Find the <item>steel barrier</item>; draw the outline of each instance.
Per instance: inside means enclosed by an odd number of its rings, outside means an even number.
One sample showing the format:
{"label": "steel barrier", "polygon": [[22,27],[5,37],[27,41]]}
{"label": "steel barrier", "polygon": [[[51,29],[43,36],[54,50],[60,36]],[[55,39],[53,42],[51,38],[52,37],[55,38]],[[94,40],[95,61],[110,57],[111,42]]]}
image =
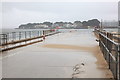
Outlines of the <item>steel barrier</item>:
{"label": "steel barrier", "polygon": [[[119,80],[119,76],[120,78],[119,73],[119,68],[120,60],[119,62],[120,56],[120,43],[119,39],[120,39],[119,37],[114,37],[114,34],[104,31],[95,30],[95,34],[96,32],[99,36],[99,45],[104,57],[107,62],[109,66],[109,68],[113,74],[113,75],[115,79],[115,80]],[[115,39],[118,41],[113,40]]]}
{"label": "steel barrier", "polygon": [[4,34],[0,34],[0,50],[4,51],[5,50],[9,49],[10,47],[13,48],[19,46],[21,46],[23,43],[25,46],[26,42],[29,43],[27,42],[31,43],[36,41],[37,42],[41,41],[43,39],[39,39],[43,37],[43,35],[47,35],[46,36],[48,35],[56,32],[56,30],[43,30],[41,31],[28,31],[14,32]]}

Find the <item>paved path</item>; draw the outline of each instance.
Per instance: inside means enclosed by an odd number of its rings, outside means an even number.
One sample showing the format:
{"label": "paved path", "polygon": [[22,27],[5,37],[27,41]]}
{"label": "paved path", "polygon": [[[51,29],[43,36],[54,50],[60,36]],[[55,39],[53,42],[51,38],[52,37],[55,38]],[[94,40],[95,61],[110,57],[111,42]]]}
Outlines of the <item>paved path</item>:
{"label": "paved path", "polygon": [[[54,35],[47,37],[45,41],[24,47],[8,51],[3,53],[3,61],[2,59],[3,65],[3,77],[12,78],[70,78],[74,77],[81,78],[111,78],[112,76],[111,72],[110,72],[106,63],[102,56],[98,46],[98,44],[95,40],[95,37],[92,31],[84,30],[77,30],[79,31],[71,30],[73,31],[68,31],[64,32]],[[81,65],[82,62],[85,65]]]}

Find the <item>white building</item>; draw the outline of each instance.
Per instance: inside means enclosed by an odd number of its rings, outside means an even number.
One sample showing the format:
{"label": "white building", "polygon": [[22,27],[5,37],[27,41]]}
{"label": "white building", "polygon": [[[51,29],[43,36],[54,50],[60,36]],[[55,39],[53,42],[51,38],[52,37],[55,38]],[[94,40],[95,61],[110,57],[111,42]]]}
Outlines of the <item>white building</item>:
{"label": "white building", "polygon": [[103,21],[102,24],[103,27],[117,27],[118,25],[118,21],[112,20],[114,21]]}
{"label": "white building", "polygon": [[36,25],[35,28],[48,28],[48,25],[42,24],[38,25]]}

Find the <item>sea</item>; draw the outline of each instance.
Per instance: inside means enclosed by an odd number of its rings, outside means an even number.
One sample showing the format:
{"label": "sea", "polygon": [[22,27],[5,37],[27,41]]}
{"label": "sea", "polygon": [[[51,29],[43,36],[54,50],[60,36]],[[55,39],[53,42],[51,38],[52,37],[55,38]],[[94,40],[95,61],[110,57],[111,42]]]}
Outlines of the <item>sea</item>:
{"label": "sea", "polygon": [[[9,42],[23,39],[37,37],[37,36],[41,36],[43,34],[43,30],[49,30],[47,29],[0,29],[0,37],[1,41],[3,37],[3,40],[5,36],[4,35],[4,34],[7,35],[7,41]],[[94,31],[94,29],[60,29],[57,31],[64,32],[75,30],[82,32],[91,31],[89,32]],[[106,31],[111,32],[117,32],[120,30],[116,29],[105,29]]]}
{"label": "sea", "polygon": [[[14,32],[18,32],[31,31],[38,31],[49,30],[47,29],[10,29],[6,28],[8,29],[0,29],[0,34],[5,34]],[[87,30],[95,30],[93,29],[59,29],[59,31],[63,31],[74,30],[78,30],[82,31]],[[120,30],[117,28],[110,28],[112,29],[108,28],[109,29],[103,29],[109,32],[119,32]]]}

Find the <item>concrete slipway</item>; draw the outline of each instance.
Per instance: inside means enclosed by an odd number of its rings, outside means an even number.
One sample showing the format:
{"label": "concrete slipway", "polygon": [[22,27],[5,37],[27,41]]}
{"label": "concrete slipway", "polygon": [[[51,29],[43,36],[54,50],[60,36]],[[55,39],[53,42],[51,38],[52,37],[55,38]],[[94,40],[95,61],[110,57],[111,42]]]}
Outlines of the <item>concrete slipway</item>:
{"label": "concrete slipway", "polygon": [[[98,42],[95,41],[96,38],[93,33],[92,30],[65,30],[67,31],[62,31],[61,33],[50,36],[47,37],[45,41],[33,44],[28,46],[15,49],[8,51],[2,53],[2,76],[5,78],[73,78],[71,77],[80,78],[111,78],[113,77],[111,72],[108,68],[108,66],[103,57],[98,45]],[[80,66],[78,70],[75,71],[75,66],[78,65]],[[84,65],[81,65],[81,63],[84,63]]]}

